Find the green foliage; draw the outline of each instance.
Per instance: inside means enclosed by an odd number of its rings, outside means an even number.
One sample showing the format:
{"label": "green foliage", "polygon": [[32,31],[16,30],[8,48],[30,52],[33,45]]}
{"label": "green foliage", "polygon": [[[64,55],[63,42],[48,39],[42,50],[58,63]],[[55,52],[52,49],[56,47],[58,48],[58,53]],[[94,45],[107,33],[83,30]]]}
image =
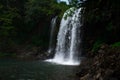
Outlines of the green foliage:
{"label": "green foliage", "polygon": [[76,9],[77,8],[73,7],[72,8],[66,11],[66,15],[65,15],[64,19],[67,19],[67,17],[72,16],[73,16],[74,12]]}
{"label": "green foliage", "polygon": [[[25,29],[28,35],[31,31],[32,32],[32,36],[31,36],[28,38],[32,40],[31,42],[35,45],[44,46],[48,44],[49,36],[48,38],[49,34],[49,30],[50,22],[52,17],[57,16],[60,18],[61,18],[65,10],[69,8],[66,4],[63,3],[59,3],[59,4],[54,0],[43,0],[45,1],[41,0],[28,0],[28,1],[25,6],[26,9],[25,14],[25,22],[26,26]],[[44,35],[46,36],[43,36]],[[41,37],[43,38],[40,38]]]}
{"label": "green foliage", "polygon": [[70,8],[71,7],[63,3],[58,3],[60,4],[52,7],[56,7],[57,11],[60,11],[58,16],[59,16],[61,19],[63,15],[66,10]]}
{"label": "green foliage", "polygon": [[15,44],[15,40],[19,38],[17,37],[19,33],[18,28],[19,30],[22,25],[23,27],[22,23],[24,22],[23,17],[22,18],[24,8],[22,7],[25,5],[23,5],[26,0],[0,0],[0,52],[4,52],[3,53],[8,51],[12,49],[15,45],[13,44]]}
{"label": "green foliage", "polygon": [[28,45],[37,46],[46,47],[48,45],[49,35],[49,29],[51,20],[54,16],[58,16],[59,18],[60,19],[64,12],[66,10],[70,7],[63,3],[58,4],[56,1],[57,0],[0,0],[0,52],[8,52],[12,50],[12,48],[16,47],[16,45]]}
{"label": "green foliage", "polygon": [[70,6],[79,7],[81,6],[81,1],[79,0],[70,0],[69,3]]}
{"label": "green foliage", "polygon": [[103,43],[103,41],[99,40],[98,40],[93,44],[92,51],[93,52],[97,52],[100,47]]}
{"label": "green foliage", "polygon": [[120,7],[119,0],[114,1],[112,0],[88,0],[84,1],[84,3],[81,3],[83,7],[82,10],[83,27],[83,31],[85,31],[84,34],[85,32],[84,36],[84,40],[85,44],[87,44],[89,49],[90,48],[93,46],[92,50],[94,51],[98,48],[100,43],[98,42],[92,43],[94,42],[89,43],[89,41],[96,41],[98,37],[99,38],[108,44],[110,44],[120,41],[120,21],[119,23],[120,19],[120,9],[119,11]]}
{"label": "green foliage", "polygon": [[120,47],[120,42],[115,42],[115,43],[110,46],[114,47]]}
{"label": "green foliage", "polygon": [[33,1],[29,0],[26,5],[26,15],[27,13],[26,17],[30,20],[29,18],[33,19],[34,22],[34,20],[38,21],[39,19],[43,19],[47,17],[48,17],[48,18],[52,16],[59,15],[64,12],[68,7],[69,9],[69,7],[62,3],[58,4],[58,2],[57,4],[55,0],[43,0],[45,1],[41,0],[42,1],[38,0],[31,0]]}

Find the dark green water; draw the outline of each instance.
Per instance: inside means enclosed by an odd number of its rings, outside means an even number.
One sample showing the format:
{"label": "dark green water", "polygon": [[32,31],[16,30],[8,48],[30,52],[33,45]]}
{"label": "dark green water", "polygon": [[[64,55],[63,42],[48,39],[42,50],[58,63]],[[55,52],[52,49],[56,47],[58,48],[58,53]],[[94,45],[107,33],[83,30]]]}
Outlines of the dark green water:
{"label": "dark green water", "polygon": [[23,61],[11,59],[0,59],[0,80],[75,80],[74,76],[76,71],[76,68],[78,67],[72,66],[68,66],[58,65],[54,64],[41,61]]}

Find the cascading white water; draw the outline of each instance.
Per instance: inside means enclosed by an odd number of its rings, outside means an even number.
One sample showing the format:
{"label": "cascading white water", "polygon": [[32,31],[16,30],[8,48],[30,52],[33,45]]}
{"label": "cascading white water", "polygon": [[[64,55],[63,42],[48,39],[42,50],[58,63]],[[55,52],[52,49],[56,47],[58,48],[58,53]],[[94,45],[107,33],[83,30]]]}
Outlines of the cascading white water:
{"label": "cascading white water", "polygon": [[46,60],[48,61],[60,64],[67,65],[79,65],[80,63],[79,56],[78,56],[80,53],[80,41],[81,43],[80,36],[80,29],[81,25],[80,18],[81,20],[80,16],[81,18],[80,12],[81,14],[81,8],[79,9],[73,8],[71,8],[69,9],[65,12],[61,21],[60,27],[57,38],[56,52],[54,58],[52,59]]}
{"label": "cascading white water", "polygon": [[56,24],[57,16],[53,18],[52,17],[51,24],[51,28],[50,35],[50,39],[49,46],[48,53],[51,53],[52,52],[54,48],[53,49],[54,45],[53,46],[54,42],[54,39],[53,41],[54,37],[55,28]]}

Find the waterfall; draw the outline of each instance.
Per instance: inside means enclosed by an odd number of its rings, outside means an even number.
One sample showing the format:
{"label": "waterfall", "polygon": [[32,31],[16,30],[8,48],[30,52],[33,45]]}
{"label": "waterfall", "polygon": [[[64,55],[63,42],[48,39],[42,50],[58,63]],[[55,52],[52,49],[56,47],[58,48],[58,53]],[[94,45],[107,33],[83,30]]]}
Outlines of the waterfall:
{"label": "waterfall", "polygon": [[66,65],[78,65],[80,64],[79,55],[81,53],[80,48],[80,44],[81,40],[80,37],[80,33],[81,21],[80,23],[81,18],[79,17],[81,17],[80,12],[81,12],[81,8],[79,9],[73,8],[68,9],[66,12],[65,12],[61,21],[60,27],[57,38],[56,51],[54,58],[52,59],[47,60],[47,61],[56,63]]}
{"label": "waterfall", "polygon": [[51,29],[50,28],[51,32],[50,30],[50,35],[49,46],[48,53],[52,53],[54,49],[54,36],[55,28],[56,24],[57,16],[53,18],[52,17],[51,23],[51,27],[50,25]]}

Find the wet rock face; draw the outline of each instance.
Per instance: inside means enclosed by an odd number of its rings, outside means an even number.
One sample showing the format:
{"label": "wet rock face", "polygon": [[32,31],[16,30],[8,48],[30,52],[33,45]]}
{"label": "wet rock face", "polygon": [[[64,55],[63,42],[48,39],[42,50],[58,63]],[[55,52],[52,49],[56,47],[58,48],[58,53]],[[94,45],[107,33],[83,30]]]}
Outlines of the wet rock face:
{"label": "wet rock face", "polygon": [[94,57],[89,56],[94,54],[91,52],[91,54],[89,54],[88,59],[84,61],[81,63],[79,73],[78,72],[79,76],[78,74],[80,80],[120,80],[120,48],[114,47],[114,48],[110,46],[102,45],[99,50],[95,53]]}

